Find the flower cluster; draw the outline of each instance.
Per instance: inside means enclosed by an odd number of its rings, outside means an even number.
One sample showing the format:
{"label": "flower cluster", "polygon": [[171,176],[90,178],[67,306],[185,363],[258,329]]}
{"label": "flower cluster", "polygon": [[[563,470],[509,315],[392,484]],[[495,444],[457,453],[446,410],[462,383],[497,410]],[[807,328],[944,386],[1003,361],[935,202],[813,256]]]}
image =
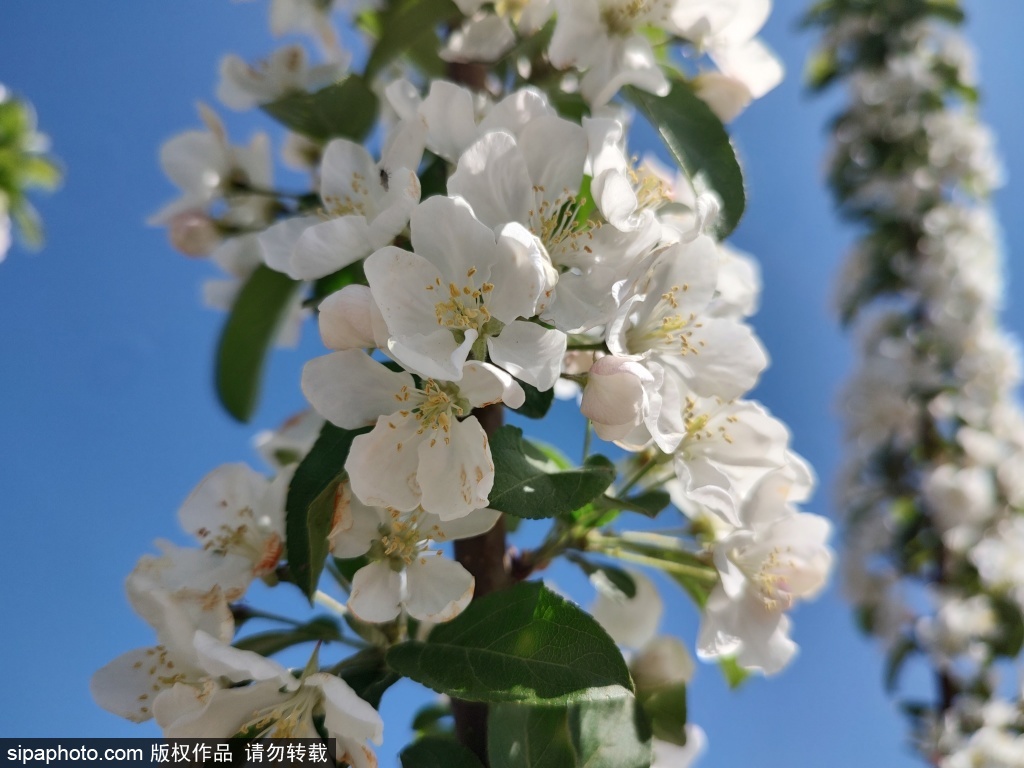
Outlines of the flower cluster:
{"label": "flower cluster", "polygon": [[999,682],[1000,659],[1018,656],[1024,637],[1024,583],[1014,562],[1021,556],[1022,461],[1024,414],[1012,396],[1021,379],[1018,346],[998,325],[1002,282],[999,234],[986,198],[1002,176],[989,131],[976,119],[972,53],[954,26],[961,16],[954,4],[839,3],[823,3],[814,17],[826,27],[824,46],[811,67],[818,86],[840,76],[847,82],[850,105],[836,120],[830,178],[842,211],[866,228],[850,255],[841,279],[839,301],[844,320],[856,323],[860,337],[860,367],[843,394],[849,456],[839,497],[847,522],[846,587],[866,629],[888,645],[893,670],[917,655],[934,669],[937,691],[925,702],[908,706],[923,757],[940,766],[1024,764],[1024,716],[1002,696],[1020,697]]}
{"label": "flower cluster", "polygon": [[[715,180],[739,167],[720,123],[775,85],[782,70],[755,36],[771,8],[769,2],[710,3],[696,0],[457,3],[463,15],[452,20],[449,3],[390,3],[359,18],[377,36],[362,74],[351,73],[330,26],[332,2],[273,0],[274,29],[311,31],[323,42],[327,62],[313,65],[304,47],[289,45],[254,67],[230,56],[222,62],[219,98],[232,109],[260,107],[291,129],[284,158],[310,171],[315,189],[297,194],[275,189],[267,137],[236,147],[213,110],[201,109],[206,130],[188,132],[165,143],[160,160],[182,196],[154,217],[186,255],[208,256],[233,277],[207,287],[207,300],[233,312],[220,347],[219,394],[234,415],[247,415],[236,392],[254,390],[231,347],[254,321],[264,344],[294,336],[304,317],[314,312],[327,353],[304,364],[300,386],[312,409],[259,443],[277,474],[270,480],[240,465],[216,470],[185,503],[180,519],[203,547],[144,558],[128,582],[133,605],[157,631],[160,646],[129,653],[96,674],[93,691],[103,706],[137,720],[151,714],[169,735],[335,735],[353,766],[376,764],[366,742],[380,742],[381,722],[372,706],[399,672],[456,698],[472,698],[448,671],[408,662],[410,653],[429,653],[435,624],[451,643],[472,643],[488,629],[469,615],[498,585],[509,588],[565,555],[622,602],[654,590],[646,579],[610,565],[614,558],[661,569],[680,581],[703,614],[696,654],[773,675],[796,653],[788,611],[823,588],[831,567],[828,522],[799,510],[815,484],[808,465],[790,449],[787,427],[747,397],[769,360],[747,319],[756,309],[760,285],[756,261],[719,242],[735,223],[735,199],[716,192]],[[685,687],[692,661],[680,642],[648,639],[624,680],[658,738],[639,740],[640,759],[689,760],[704,736],[685,722]],[[637,106],[670,103],[715,126],[716,151],[678,160],[691,176],[678,175],[629,152],[627,99],[644,92]],[[587,420],[583,466],[500,425],[503,413],[545,417],[557,389]],[[239,603],[253,579],[292,583],[333,614],[304,624],[271,616]],[[300,674],[260,656],[313,640],[356,645],[360,653],[321,669],[318,650]],[[682,536],[621,529],[625,511],[659,514],[672,501],[688,518]],[[551,519],[547,537],[533,550],[506,547],[505,526],[517,518]],[[235,640],[232,616],[282,621],[293,628]],[[718,67],[687,77],[665,54],[672,42]],[[501,689],[473,693],[485,701],[516,701],[535,681],[508,679]],[[561,620],[584,623],[617,656],[614,642],[581,609],[560,602]],[[590,450],[591,433],[626,452],[619,466]],[[389,37],[389,24],[407,36],[411,16],[428,46]],[[529,661],[533,642],[526,629],[512,654]],[[485,540],[498,542],[487,560],[472,549]],[[379,141],[364,141],[380,117]]]}

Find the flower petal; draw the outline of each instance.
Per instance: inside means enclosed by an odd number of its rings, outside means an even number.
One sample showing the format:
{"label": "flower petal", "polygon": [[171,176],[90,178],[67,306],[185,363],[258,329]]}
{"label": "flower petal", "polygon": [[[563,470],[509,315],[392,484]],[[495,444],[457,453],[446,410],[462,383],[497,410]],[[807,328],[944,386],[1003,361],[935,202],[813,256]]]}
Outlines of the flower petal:
{"label": "flower petal", "polygon": [[424,552],[416,561],[407,566],[407,591],[405,606],[410,615],[419,620],[439,623],[454,619],[469,603],[472,598],[475,584],[473,576],[458,562],[446,558],[437,553]]}

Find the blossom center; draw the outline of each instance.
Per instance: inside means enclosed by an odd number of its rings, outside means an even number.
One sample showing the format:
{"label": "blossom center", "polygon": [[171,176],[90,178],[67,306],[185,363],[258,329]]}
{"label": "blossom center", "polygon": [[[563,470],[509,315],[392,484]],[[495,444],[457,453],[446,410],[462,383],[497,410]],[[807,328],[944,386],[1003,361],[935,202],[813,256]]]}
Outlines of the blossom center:
{"label": "blossom center", "polygon": [[[438,325],[456,331],[474,330],[481,332],[483,328],[491,319],[491,315],[486,306],[487,297],[494,289],[494,284],[485,281],[478,287],[472,279],[477,272],[476,267],[471,267],[466,274],[466,282],[461,286],[454,282],[449,283],[447,288],[448,298],[435,302],[435,314]],[[441,292],[445,291],[440,278],[435,278],[435,283],[427,286],[425,290]]]}
{"label": "blossom center", "polygon": [[368,216],[367,202],[370,196],[370,190],[365,178],[362,174],[353,172],[350,185],[352,192],[341,197],[337,196],[328,196],[323,199],[324,205],[324,211],[328,217],[337,217],[353,215],[359,215]]}
{"label": "blossom center", "polygon": [[552,200],[546,199],[546,189],[540,185],[533,188],[535,199],[535,205],[528,213],[530,224],[530,230],[542,243],[550,254],[575,255],[582,252],[589,254],[593,252],[589,244],[593,239],[593,231],[601,225],[582,217],[581,212],[588,202],[586,198],[578,197],[567,190],[563,190],[562,194]]}
{"label": "blossom center", "polygon": [[645,15],[649,9],[649,0],[628,0],[624,2],[618,2],[607,6],[601,10],[601,19],[610,34],[625,36],[632,34],[633,30],[641,16]]}
{"label": "blossom center", "polygon": [[757,596],[767,611],[787,610],[792,607],[794,600],[789,581],[789,576],[797,567],[794,561],[784,555],[789,548],[774,547],[765,555],[756,547],[753,552],[746,548],[733,550],[730,557],[743,571],[755,588]]}
{"label": "blossom center", "polygon": [[249,739],[269,737],[282,738],[296,738],[308,736],[313,729],[312,714],[315,707],[320,703],[321,691],[313,686],[300,686],[290,698],[279,704],[259,710],[255,713],[255,717],[241,727],[237,735]]}
{"label": "blossom center", "polygon": [[450,443],[450,431],[452,420],[469,413],[471,407],[467,400],[461,396],[456,386],[446,383],[438,383],[431,379],[424,380],[423,389],[412,389],[404,385],[395,396],[399,401],[411,403],[411,407],[398,412],[403,416],[411,416],[418,422],[417,435],[424,435],[428,430],[434,433],[431,437],[430,446],[433,447],[438,439],[442,439],[446,445]]}
{"label": "blossom center", "polygon": [[679,307],[679,294],[684,293],[689,289],[688,284],[674,285],[660,297],[650,318],[642,326],[635,326],[627,332],[627,339],[633,352],[640,353],[651,349],[683,355],[698,354],[701,347],[706,346],[703,340],[692,341],[694,330],[702,327],[702,323],[696,323],[696,314],[690,313],[685,316],[677,311]]}

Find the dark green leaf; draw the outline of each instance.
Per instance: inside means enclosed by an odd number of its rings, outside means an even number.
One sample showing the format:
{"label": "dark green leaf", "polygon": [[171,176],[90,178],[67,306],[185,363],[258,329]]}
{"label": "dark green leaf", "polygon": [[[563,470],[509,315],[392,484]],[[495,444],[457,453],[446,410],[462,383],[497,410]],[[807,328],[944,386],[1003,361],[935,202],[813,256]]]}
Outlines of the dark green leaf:
{"label": "dark green leaf", "polygon": [[884,677],[886,692],[893,693],[897,687],[899,675],[904,663],[912,652],[917,650],[916,642],[910,637],[901,637],[892,647],[886,657]]}
{"label": "dark green leaf", "polygon": [[995,654],[1009,658],[1015,658],[1020,652],[1024,643],[1024,618],[1018,605],[1005,598],[993,599],[993,608],[997,617],[999,631],[992,644],[992,649]]}
{"label": "dark green leaf", "polygon": [[659,739],[682,746],[686,743],[685,727],[687,722],[687,695],[685,683],[677,683],[637,692],[637,699],[651,724],[654,736]]}
{"label": "dark green leaf", "polygon": [[317,302],[349,285],[355,284],[362,285],[367,285],[362,261],[358,261],[343,268],[336,272],[318,279],[314,282],[311,300]]}
{"label": "dark green leaf", "polygon": [[298,627],[280,630],[273,630],[255,634],[236,640],[234,644],[237,648],[255,652],[265,656],[270,656],[294,645],[307,642],[339,640],[342,636],[338,622],[332,618],[324,616],[316,618]]}
{"label": "dark green leaf", "polygon": [[344,474],[344,465],[354,437],[369,432],[369,428],[357,430],[344,430],[329,423],[325,423],[313,447],[297,468],[289,488],[286,503],[286,536],[287,558],[292,580],[298,585],[312,602],[328,552],[328,537],[333,519],[336,493]]}
{"label": "dark green leaf", "polygon": [[651,518],[655,517],[672,502],[669,494],[663,490],[653,489],[624,499],[618,498],[610,498],[601,502],[624,511],[637,512]]}
{"label": "dark green leaf", "polygon": [[487,746],[491,768],[573,768],[577,765],[575,749],[569,727],[568,709],[564,707],[550,707],[509,704],[490,705],[488,713]]}
{"label": "dark green leaf", "polygon": [[722,204],[717,233],[720,239],[724,238],[736,227],[745,209],[745,192],[742,171],[727,132],[719,119],[685,82],[676,79],[669,94],[662,98],[633,87],[625,87],[622,92],[644,115],[661,136],[666,146],[680,167],[694,183],[697,190],[711,189],[718,194]]}
{"label": "dark green leaf", "polygon": [[525,393],[525,400],[523,405],[514,411],[518,414],[528,418],[541,419],[547,414],[554,400],[554,387],[542,392],[535,387],[522,381],[518,381]]}
{"label": "dark green leaf", "polygon": [[216,361],[216,389],[220,402],[230,415],[242,422],[248,422],[258,405],[264,367],[268,354],[287,315],[294,295],[300,284],[287,276],[261,265],[250,276],[239,293],[220,337]]}
{"label": "dark green leaf", "polygon": [[440,24],[459,19],[463,16],[457,7],[449,0],[415,0],[397,5],[381,16],[381,35],[373,49],[365,68],[365,77],[370,80],[391,62],[412,49],[419,49],[420,40],[427,36],[436,36],[436,29]]}
{"label": "dark green leaf", "polygon": [[402,768],[482,768],[482,765],[475,755],[464,746],[453,739],[436,736],[428,736],[418,740],[404,749],[400,754]]}
{"label": "dark green leaf", "polygon": [[492,705],[489,710],[488,727],[488,755],[492,768],[648,768],[652,759],[650,726],[633,696],[620,689],[615,695],[560,707],[513,704]]}
{"label": "dark green leaf", "polygon": [[335,138],[343,138],[360,141],[368,134],[376,120],[379,100],[361,77],[353,75],[313,93],[299,92],[289,94],[263,106],[263,110],[291,130],[318,141],[325,141]]}
{"label": "dark green leaf", "polygon": [[550,473],[529,460],[522,438],[522,429],[505,425],[492,436],[490,445],[495,468],[495,478],[489,501],[491,508],[519,517],[535,519],[551,517],[572,512],[601,495],[614,479],[615,469],[611,462],[603,456],[590,456],[582,468],[564,472]]}
{"label": "dark green leaf", "polygon": [[415,715],[412,722],[412,729],[421,735],[442,735],[451,730],[451,722],[444,723],[452,718],[452,711],[449,703],[436,703],[422,707]]}
{"label": "dark green leaf", "polygon": [[632,689],[631,679],[617,646],[595,620],[579,608],[537,583],[523,583],[475,600],[457,619],[434,628],[426,642],[412,641],[393,646],[388,653],[388,664],[396,671],[438,691],[460,699],[476,701],[566,702],[607,695],[598,689],[616,685]]}
{"label": "dark green leaf", "polygon": [[332,671],[339,676],[362,698],[377,709],[384,692],[401,678],[389,669],[385,661],[384,649],[378,648],[368,648],[349,657],[334,667]]}

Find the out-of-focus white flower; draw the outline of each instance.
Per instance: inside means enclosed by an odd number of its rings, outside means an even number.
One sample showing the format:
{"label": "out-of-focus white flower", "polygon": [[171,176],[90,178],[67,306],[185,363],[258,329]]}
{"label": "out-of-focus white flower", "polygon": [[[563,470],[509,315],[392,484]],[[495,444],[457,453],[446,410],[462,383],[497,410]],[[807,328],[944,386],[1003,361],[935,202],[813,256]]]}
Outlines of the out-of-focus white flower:
{"label": "out-of-focus white flower", "polygon": [[324,217],[304,216],[282,220],[259,236],[265,262],[272,268],[296,279],[313,279],[325,276],[368,256],[376,250],[390,244],[406,227],[411,212],[420,198],[420,183],[416,174],[422,155],[422,125],[401,123],[392,134],[379,163],[375,162],[364,147],[348,140],[336,139],[325,147],[322,160],[320,188]]}
{"label": "out-of-focus white flower", "polygon": [[714,560],[722,580],[707,600],[698,640],[698,654],[703,660],[734,656],[740,665],[769,675],[780,671],[796,653],[797,645],[788,637],[790,622],[785,613],[797,600],[813,598],[825,585],[832,565],[832,553],[826,544],[832,529],[827,520],[819,516],[796,512],[790,505],[792,481],[783,470],[765,475],[738,513],[741,525],[714,544]]}
{"label": "out-of-focus white flower", "polygon": [[249,64],[237,55],[229,54],[220,61],[220,81],[217,88],[217,97],[226,106],[235,110],[246,110],[273,101],[293,92],[315,91],[328,85],[341,78],[346,69],[343,62],[333,62],[317,66],[309,66],[305,49],[300,45],[289,45],[274,52],[266,59],[254,65]]}

